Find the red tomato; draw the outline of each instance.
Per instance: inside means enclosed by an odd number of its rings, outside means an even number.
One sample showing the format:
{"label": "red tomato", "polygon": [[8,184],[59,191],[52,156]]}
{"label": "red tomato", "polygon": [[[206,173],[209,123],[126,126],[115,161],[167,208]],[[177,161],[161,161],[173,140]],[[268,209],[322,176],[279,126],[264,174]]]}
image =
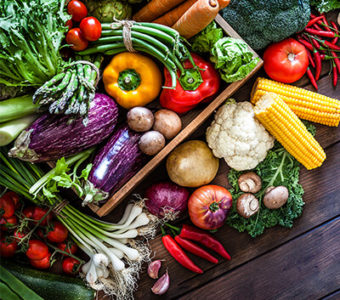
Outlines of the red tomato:
{"label": "red tomato", "polygon": [[20,201],[19,197],[16,193],[12,191],[7,191],[5,195],[9,196],[12,200],[15,206],[15,209],[18,209],[20,206]]}
{"label": "red tomato", "polygon": [[73,26],[73,23],[71,18],[70,20],[69,20],[64,24],[68,27],[69,31]]}
{"label": "red tomato", "polygon": [[47,256],[47,255],[49,252],[47,245],[42,242],[39,240],[30,240],[28,249],[26,252],[26,256],[31,260],[38,260],[42,259]]}
{"label": "red tomato", "polygon": [[62,268],[63,270],[66,274],[75,275],[79,270],[80,262],[77,260],[71,257],[66,257],[68,258],[65,258],[62,264]]}
{"label": "red tomato", "polygon": [[66,40],[67,44],[72,45],[71,48],[72,49],[76,51],[81,51],[87,48],[88,44],[88,41],[83,37],[79,28],[73,28],[67,33],[66,38]]}
{"label": "red tomato", "polygon": [[[6,231],[9,229],[13,229],[14,227],[17,223],[17,217],[14,215],[10,217],[5,219],[5,223],[1,225],[1,230]],[[1,223],[1,220],[0,222]]]}
{"label": "red tomato", "polygon": [[[43,208],[36,206],[38,207],[35,207],[33,212],[32,219],[36,220],[34,221],[39,221],[41,218],[45,216],[48,211],[48,209]],[[52,219],[52,215],[53,214],[49,213],[40,224],[41,225],[43,226],[48,224],[51,220]]]}
{"label": "red tomato", "polygon": [[95,41],[99,39],[100,38],[102,29],[101,24],[95,17],[87,17],[82,20],[79,27],[80,27],[81,32],[85,39],[86,39],[89,41]]}
{"label": "red tomato", "polygon": [[229,191],[222,187],[214,185],[207,185],[196,189],[190,197],[188,201],[188,209],[190,218],[193,224],[200,228],[208,230],[213,230],[218,228],[222,226],[230,209],[232,205],[232,197]]}
{"label": "red tomato", "polygon": [[50,267],[50,263],[51,253],[48,253],[46,256],[39,260],[30,260],[31,265],[36,268],[39,269],[46,269]]}
{"label": "red tomato", "polygon": [[8,218],[14,215],[15,209],[15,205],[11,197],[5,193],[0,199],[0,217]]}
{"label": "red tomato", "polygon": [[17,249],[17,242],[14,240],[15,239],[2,237],[0,241],[0,256],[3,257],[12,257],[15,253]]}
{"label": "red tomato", "polygon": [[78,248],[76,244],[74,242],[70,241],[65,241],[67,242],[60,243],[58,244],[58,248],[61,250],[66,252],[70,254],[75,254]]}
{"label": "red tomato", "polygon": [[302,44],[291,38],[289,38],[280,42],[272,44],[265,50],[263,58],[264,62],[264,68],[269,77],[277,81],[285,83],[291,83],[296,81],[300,79],[306,72],[309,63],[306,49]]}
{"label": "red tomato", "polygon": [[26,218],[31,219],[33,219],[33,215],[34,211],[35,208],[31,206],[27,207],[23,209],[23,214]]}
{"label": "red tomato", "polygon": [[68,4],[67,9],[68,13],[72,16],[72,20],[79,22],[84,18],[87,16],[88,12],[86,7],[81,1],[73,0]]}
{"label": "red tomato", "polygon": [[60,222],[59,221],[55,221],[52,225],[52,230],[48,232],[47,237],[48,240],[55,243],[60,243],[65,241],[68,235],[68,231],[66,227]]}

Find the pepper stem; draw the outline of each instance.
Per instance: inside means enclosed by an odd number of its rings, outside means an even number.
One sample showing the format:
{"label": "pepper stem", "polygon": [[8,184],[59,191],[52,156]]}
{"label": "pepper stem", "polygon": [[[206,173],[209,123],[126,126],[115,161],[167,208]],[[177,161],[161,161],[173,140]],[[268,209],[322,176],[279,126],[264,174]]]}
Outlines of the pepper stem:
{"label": "pepper stem", "polygon": [[190,69],[185,69],[185,70],[181,75],[179,79],[179,81],[181,85],[184,90],[189,90],[193,91],[197,89],[201,84],[203,81],[200,71],[196,69],[192,68]]}
{"label": "pepper stem", "polygon": [[123,90],[127,91],[136,90],[140,84],[141,83],[141,79],[140,76],[135,70],[131,69],[127,69],[119,73],[118,82],[119,87]]}
{"label": "pepper stem", "polygon": [[181,229],[178,227],[172,225],[168,223],[164,223],[166,226],[173,230],[178,234],[180,233]]}

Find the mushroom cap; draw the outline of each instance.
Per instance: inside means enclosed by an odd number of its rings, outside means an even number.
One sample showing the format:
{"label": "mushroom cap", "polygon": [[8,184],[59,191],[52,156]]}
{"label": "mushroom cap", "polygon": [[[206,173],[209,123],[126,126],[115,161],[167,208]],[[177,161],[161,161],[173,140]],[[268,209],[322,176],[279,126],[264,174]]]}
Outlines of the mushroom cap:
{"label": "mushroom cap", "polygon": [[259,202],[258,200],[253,194],[249,193],[243,193],[237,200],[237,210],[240,215],[245,218],[248,218],[255,214],[256,214],[259,209]]}
{"label": "mushroom cap", "polygon": [[271,187],[266,190],[266,193],[263,199],[263,204],[269,209],[277,209],[283,206],[287,201],[289,196],[289,192],[287,188],[284,186],[278,186],[273,188]]}
{"label": "mushroom cap", "polygon": [[241,175],[238,180],[238,184],[241,190],[242,191],[248,193],[257,193],[262,188],[262,184],[261,179],[256,173],[252,172],[248,172]]}

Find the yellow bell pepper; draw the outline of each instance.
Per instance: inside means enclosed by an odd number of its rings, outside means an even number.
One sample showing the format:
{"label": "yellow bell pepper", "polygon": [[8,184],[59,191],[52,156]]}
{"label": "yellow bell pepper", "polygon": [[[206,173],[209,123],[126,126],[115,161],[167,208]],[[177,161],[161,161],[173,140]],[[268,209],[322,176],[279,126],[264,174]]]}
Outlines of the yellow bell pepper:
{"label": "yellow bell pepper", "polygon": [[103,73],[103,80],[106,92],[116,100],[119,105],[127,109],[137,106],[144,106],[155,99],[158,95],[160,91],[162,83],[162,78],[161,73],[156,63],[147,57],[137,53],[124,52],[114,56],[111,61],[105,69]]}

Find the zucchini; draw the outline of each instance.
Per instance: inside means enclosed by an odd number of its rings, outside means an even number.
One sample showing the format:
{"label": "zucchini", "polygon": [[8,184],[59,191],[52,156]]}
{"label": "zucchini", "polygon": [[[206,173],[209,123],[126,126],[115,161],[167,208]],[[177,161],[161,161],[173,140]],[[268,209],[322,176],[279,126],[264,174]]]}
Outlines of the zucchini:
{"label": "zucchini", "polygon": [[79,279],[40,271],[20,266],[3,260],[1,263],[4,267],[25,284],[43,298],[47,300],[55,299],[66,300],[93,300],[95,297],[95,291],[86,287],[83,281]]}
{"label": "zucchini", "polygon": [[0,280],[10,287],[11,290],[18,295],[17,299],[32,300],[42,300],[44,299],[37,295],[34,291],[29,288],[21,281],[17,278],[10,272],[0,265]]}

